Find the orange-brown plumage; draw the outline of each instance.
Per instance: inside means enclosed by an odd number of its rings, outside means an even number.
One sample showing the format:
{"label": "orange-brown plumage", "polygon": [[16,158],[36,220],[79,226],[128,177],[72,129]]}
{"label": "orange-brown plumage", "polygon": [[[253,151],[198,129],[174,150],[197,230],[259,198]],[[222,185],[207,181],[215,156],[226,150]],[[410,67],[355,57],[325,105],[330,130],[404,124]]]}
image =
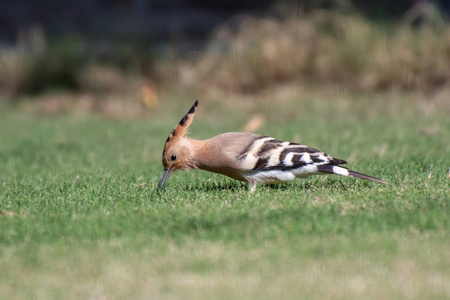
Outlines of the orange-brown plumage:
{"label": "orange-brown plumage", "polygon": [[304,177],[317,174],[334,174],[365,179],[385,184],[387,183],[376,178],[349,170],[338,165],[346,164],[345,160],[336,159],[316,149],[294,143],[280,141],[273,138],[252,133],[236,132],[224,133],[206,140],[197,140],[187,137],[188,129],[193,119],[198,103],[198,99],[166,140],[162,157],[162,161],[164,168],[158,187],[164,189],[169,178],[173,172],[179,170],[200,169],[225,175],[237,180],[247,182],[251,190],[255,190],[257,183],[278,183],[290,181],[298,177]]}

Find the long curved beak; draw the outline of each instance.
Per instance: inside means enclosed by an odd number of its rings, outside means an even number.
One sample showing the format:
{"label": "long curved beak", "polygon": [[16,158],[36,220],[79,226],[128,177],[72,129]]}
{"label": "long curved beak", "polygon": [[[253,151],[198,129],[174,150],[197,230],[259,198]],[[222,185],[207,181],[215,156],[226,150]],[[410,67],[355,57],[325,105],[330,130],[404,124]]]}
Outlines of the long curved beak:
{"label": "long curved beak", "polygon": [[[172,171],[172,167],[168,169],[164,169],[158,184],[158,189],[160,189],[164,190],[166,186],[168,180],[173,172]],[[162,185],[162,189],[161,187]]]}

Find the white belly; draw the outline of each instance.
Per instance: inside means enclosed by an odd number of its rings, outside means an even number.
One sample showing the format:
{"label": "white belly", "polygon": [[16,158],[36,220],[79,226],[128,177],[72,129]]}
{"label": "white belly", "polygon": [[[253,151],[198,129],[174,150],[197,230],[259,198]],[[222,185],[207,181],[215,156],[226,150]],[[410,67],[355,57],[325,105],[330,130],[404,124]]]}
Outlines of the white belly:
{"label": "white belly", "polygon": [[279,183],[288,182],[293,180],[297,177],[290,171],[270,170],[268,171],[262,171],[249,175],[245,175],[244,178],[245,178],[247,182],[268,183]]}
{"label": "white belly", "polygon": [[249,174],[243,176],[247,182],[264,183],[282,183],[292,181],[296,178],[304,178],[310,175],[317,174],[317,166],[313,165],[307,165],[296,169],[286,170],[269,170],[261,171]]}

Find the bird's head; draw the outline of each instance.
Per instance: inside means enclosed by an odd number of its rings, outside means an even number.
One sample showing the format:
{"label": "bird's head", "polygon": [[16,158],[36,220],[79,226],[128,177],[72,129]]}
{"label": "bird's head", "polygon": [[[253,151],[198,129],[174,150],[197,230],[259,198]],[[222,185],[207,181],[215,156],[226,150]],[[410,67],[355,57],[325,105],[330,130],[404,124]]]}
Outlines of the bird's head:
{"label": "bird's head", "polygon": [[164,190],[168,180],[172,173],[177,170],[185,170],[190,169],[193,167],[191,159],[191,152],[190,143],[187,137],[188,130],[193,120],[194,115],[199,102],[197,99],[188,112],[181,120],[166,140],[162,156],[162,162],[164,169],[158,184],[158,188],[162,188]]}

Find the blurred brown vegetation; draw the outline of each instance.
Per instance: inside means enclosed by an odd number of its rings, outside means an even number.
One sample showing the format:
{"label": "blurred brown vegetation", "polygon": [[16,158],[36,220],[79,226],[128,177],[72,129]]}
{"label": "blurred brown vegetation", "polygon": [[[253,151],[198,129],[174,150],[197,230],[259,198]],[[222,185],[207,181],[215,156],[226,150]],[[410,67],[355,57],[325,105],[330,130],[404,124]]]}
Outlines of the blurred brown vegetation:
{"label": "blurred brown vegetation", "polygon": [[322,11],[308,14],[292,15],[282,19],[258,19],[248,18],[243,20],[235,34],[226,28],[220,29],[211,43],[211,49],[220,44],[226,51],[209,50],[197,60],[185,62],[178,66],[178,73],[183,84],[194,86],[213,87],[241,92],[251,92],[281,83],[324,85],[336,85],[346,89],[366,92],[391,89],[398,90],[434,90],[450,83],[450,27],[444,24],[414,28],[406,24],[379,26],[356,14],[346,15]]}
{"label": "blurred brown vegetation", "polygon": [[[431,92],[450,85],[450,27],[437,16],[436,21],[413,27],[409,21],[385,24],[377,24],[355,12],[338,12],[319,10],[305,12],[284,10],[276,17],[256,18],[248,16],[242,18],[231,26],[226,24],[216,30],[203,51],[187,56],[179,56],[169,49],[160,55],[141,55],[141,49],[130,50],[124,55],[117,55],[106,61],[92,57],[88,43],[76,37],[68,37],[56,41],[48,41],[43,31],[36,27],[20,33],[16,46],[0,49],[0,93],[12,100],[31,96],[39,98],[43,92],[62,90],[81,95],[85,102],[84,106],[104,109],[108,105],[96,103],[96,99],[137,99],[139,109],[154,109],[158,103],[158,91],[187,89],[199,93],[218,91],[245,94],[252,93],[282,85],[317,87],[336,87],[350,91],[373,92],[389,90]],[[130,63],[125,68],[123,61],[129,59]]]}

